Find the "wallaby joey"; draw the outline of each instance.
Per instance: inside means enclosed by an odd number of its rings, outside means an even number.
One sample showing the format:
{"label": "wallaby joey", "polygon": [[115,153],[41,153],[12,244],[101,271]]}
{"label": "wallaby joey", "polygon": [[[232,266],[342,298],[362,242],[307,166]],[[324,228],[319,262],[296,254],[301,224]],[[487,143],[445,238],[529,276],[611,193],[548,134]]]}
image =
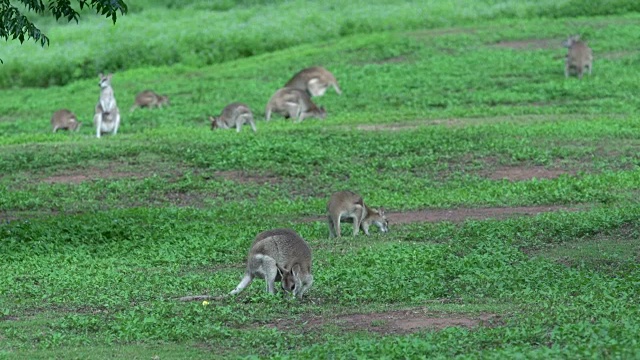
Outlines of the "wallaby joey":
{"label": "wallaby joey", "polygon": [[99,85],[101,89],[99,100],[95,107],[94,122],[96,129],[96,135],[99,139],[102,135],[100,134],[109,133],[116,135],[120,124],[120,116],[113,90],[111,83],[112,74],[104,75],[100,72],[99,76],[100,80]]}
{"label": "wallaby joey", "polygon": [[266,282],[266,290],[272,294],[276,293],[275,282],[280,280],[283,289],[299,298],[310,288],[313,282],[313,277],[311,273],[312,253],[307,243],[294,231],[290,229],[275,229],[262,232],[257,235],[249,251],[245,275],[239,284],[229,295],[235,295],[244,290],[252,281],[255,277],[264,278]]}
{"label": "wallaby joey", "polygon": [[240,132],[243,125],[245,124],[249,124],[254,132],[257,131],[252,111],[250,109],[246,104],[236,102],[228,105],[224,108],[220,116],[214,117],[210,116],[209,118],[211,122],[211,129],[219,128],[224,129],[235,127],[237,132]]}
{"label": "wallaby joey", "polygon": [[68,109],[62,109],[57,111],[52,115],[51,122],[54,134],[58,130],[71,130],[76,131],[80,129],[81,123],[77,119],[76,115]]}
{"label": "wallaby joey", "polygon": [[278,113],[282,115],[286,118],[294,118],[299,122],[306,118],[313,117],[324,119],[326,116],[326,112],[324,108],[319,108],[312,102],[310,97],[305,91],[286,87],[278,90],[274,94],[270,99],[266,107],[266,120],[269,121],[271,117],[272,112]]}
{"label": "wallaby joey", "polygon": [[593,58],[592,54],[592,50],[585,42],[581,41],[579,35],[572,35],[562,44],[569,49],[568,50],[565,63],[565,77],[568,77],[571,71],[576,71],[579,79],[581,79],[587,67],[590,76],[592,72],[592,62]]}
{"label": "wallaby joey", "polygon": [[130,111],[133,111],[138,108],[143,108],[145,107],[152,108],[156,107],[161,109],[164,104],[169,105],[169,99],[167,95],[160,95],[151,90],[145,90],[136,95],[134,106],[131,107]]}
{"label": "wallaby joey", "polygon": [[332,86],[340,96],[341,92],[336,79],[332,73],[322,67],[311,67],[302,70],[295,74],[285,85],[285,87],[289,87],[305,91],[311,96],[323,96],[329,86]]}
{"label": "wallaby joey", "polygon": [[340,221],[353,222],[353,235],[356,236],[361,228],[367,236],[369,233],[369,228],[371,224],[375,225],[384,233],[388,233],[388,222],[383,208],[374,209],[364,204],[362,197],[354,192],[348,191],[342,191],[332,194],[327,205],[328,223],[331,237],[341,237]]}

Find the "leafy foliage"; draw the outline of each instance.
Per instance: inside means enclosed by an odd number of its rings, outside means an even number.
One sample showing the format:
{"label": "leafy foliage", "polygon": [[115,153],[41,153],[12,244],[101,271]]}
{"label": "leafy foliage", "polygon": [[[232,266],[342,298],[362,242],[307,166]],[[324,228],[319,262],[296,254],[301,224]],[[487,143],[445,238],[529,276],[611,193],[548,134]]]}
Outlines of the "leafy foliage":
{"label": "leafy foliage", "polygon": [[[37,42],[39,41],[42,46],[49,45],[49,38],[26,16],[21,12],[19,8],[13,5],[7,0],[0,0],[0,38],[5,40],[12,39],[17,39],[22,43],[27,39],[33,39]],[[65,18],[69,22],[73,20],[77,23],[79,19],[79,12],[74,9],[71,5],[71,1],[65,0],[54,0],[49,2],[47,7],[42,0],[19,0],[28,11],[39,14],[43,14],[49,10],[55,19]],[[122,14],[127,13],[127,6],[123,0],[77,0],[81,11],[84,7],[93,8],[99,13],[116,22],[118,10]]]}

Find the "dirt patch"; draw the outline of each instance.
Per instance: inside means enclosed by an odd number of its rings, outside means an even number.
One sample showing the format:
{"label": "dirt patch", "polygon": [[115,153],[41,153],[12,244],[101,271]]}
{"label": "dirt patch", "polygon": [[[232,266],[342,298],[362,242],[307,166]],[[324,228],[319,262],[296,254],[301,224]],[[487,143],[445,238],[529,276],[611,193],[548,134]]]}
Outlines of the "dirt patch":
{"label": "dirt patch", "polygon": [[50,176],[45,178],[40,181],[48,184],[78,184],[87,181],[102,179],[127,178],[141,178],[142,175],[133,173],[119,172],[97,171],[94,170],[86,174],[80,174],[58,175]]}
{"label": "dirt patch", "polygon": [[504,48],[509,48],[518,50],[535,49],[540,49],[557,48],[561,47],[561,41],[554,39],[525,39],[527,40],[507,41],[503,41],[493,44],[493,46]]}
{"label": "dirt patch", "polygon": [[398,213],[390,213],[386,215],[391,224],[403,224],[421,222],[439,222],[443,221],[456,222],[462,222],[467,220],[502,219],[517,216],[532,216],[541,213],[557,211],[563,210],[568,211],[577,211],[577,208],[569,208],[562,206],[538,206],[534,207],[474,208],[444,209],[431,209]]}
{"label": "dirt patch", "polygon": [[[341,330],[352,331],[367,331],[382,334],[406,334],[426,330],[440,330],[450,327],[472,328],[480,326],[492,326],[500,322],[498,315],[485,313],[476,315],[433,313],[424,308],[418,308],[375,313],[344,315],[329,319],[319,318],[303,319],[304,327],[311,330],[326,325],[338,325]],[[282,330],[286,330],[296,327],[289,321],[282,321],[268,325]]]}
{"label": "dirt patch", "polygon": [[439,119],[427,120],[416,122],[393,123],[383,124],[364,124],[356,126],[356,130],[369,131],[398,131],[415,129],[422,126],[444,125],[445,126],[457,126],[465,124],[465,119],[457,119],[453,118],[451,119]]}
{"label": "dirt patch", "polygon": [[266,175],[260,174],[253,174],[242,171],[231,170],[229,171],[217,171],[213,173],[214,176],[221,177],[225,179],[241,183],[251,183],[249,182],[260,184],[275,184],[280,183],[280,179],[276,176],[267,174]]}
{"label": "dirt patch", "polygon": [[[370,124],[362,124],[355,126],[355,129],[364,131],[398,131],[415,129],[424,126],[444,126],[451,127],[501,123],[506,122],[519,123],[524,122],[528,123],[541,122],[554,122],[567,120],[568,121],[580,119],[585,120],[606,118],[617,119],[625,119],[626,115],[617,113],[597,114],[587,114],[577,113],[575,114],[541,115],[529,114],[531,115],[516,115],[498,116],[482,118],[482,117],[435,119],[414,120],[390,123]],[[495,103],[491,105],[536,106],[540,107],[565,104],[566,102],[559,102],[540,102],[524,103],[502,104]],[[336,125],[343,129],[354,129],[353,126]]]}
{"label": "dirt patch", "polygon": [[193,192],[169,192],[164,194],[164,201],[178,207],[184,207],[205,208],[205,199],[212,196],[212,195]]}
{"label": "dirt patch", "polygon": [[77,184],[88,181],[107,179],[142,179],[156,175],[166,175],[175,178],[182,176],[186,169],[177,164],[170,164],[159,162],[151,164],[133,164],[117,162],[104,162],[78,169],[62,169],[58,170],[52,175],[44,177],[40,174],[30,174],[28,177],[42,183],[53,184]]}
{"label": "dirt patch", "polygon": [[613,52],[607,52],[602,54],[598,54],[598,58],[610,59],[613,60],[628,57],[637,54],[637,52],[635,51],[615,51]]}
{"label": "dirt patch", "polygon": [[489,171],[481,175],[490,179],[497,180],[521,181],[535,179],[553,179],[565,174],[575,175],[575,171],[570,171],[559,169],[548,169],[542,166],[520,167],[522,166],[511,166],[507,167],[503,167]]}
{"label": "dirt patch", "polygon": [[[577,211],[581,209],[576,207],[554,206],[551,205],[547,206],[517,207],[474,208],[442,209],[430,209],[402,212],[391,213],[387,212],[387,218],[392,227],[395,224],[406,224],[424,222],[439,222],[446,221],[458,223],[468,220],[501,219],[518,216],[533,216],[542,213],[557,211]],[[301,220],[304,222],[317,221],[326,221],[326,216],[320,217],[309,217]]]}

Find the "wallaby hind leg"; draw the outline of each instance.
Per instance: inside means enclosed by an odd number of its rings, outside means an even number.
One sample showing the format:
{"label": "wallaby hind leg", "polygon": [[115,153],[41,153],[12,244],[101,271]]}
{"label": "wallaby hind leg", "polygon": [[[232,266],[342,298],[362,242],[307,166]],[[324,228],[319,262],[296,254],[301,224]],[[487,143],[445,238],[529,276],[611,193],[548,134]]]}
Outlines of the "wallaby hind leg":
{"label": "wallaby hind leg", "polygon": [[102,113],[100,112],[99,112],[94,115],[94,124],[96,127],[96,137],[99,138],[101,137],[102,117]]}
{"label": "wallaby hind leg", "polygon": [[278,271],[277,267],[276,262],[273,258],[266,256],[262,260],[262,267],[264,271],[265,278],[266,284],[266,289],[271,295],[276,293],[275,281],[278,275]]}
{"label": "wallaby hind leg", "polygon": [[330,235],[330,237],[337,237],[335,229],[333,220],[332,220],[331,216],[328,216],[328,223]]}
{"label": "wallaby hind leg", "polygon": [[250,274],[245,274],[245,275],[241,281],[233,291],[231,291],[230,295],[234,295],[239,293],[242,291],[252,282],[253,278]]}
{"label": "wallaby hind leg", "polygon": [[120,114],[118,113],[116,113],[115,118],[115,124],[113,132],[113,135],[115,135],[117,134],[120,122]]}
{"label": "wallaby hind leg", "polygon": [[353,215],[352,216],[354,229],[353,230],[353,236],[357,236],[359,232],[361,220],[363,219],[363,211],[364,211],[362,207],[356,204],[356,208]]}

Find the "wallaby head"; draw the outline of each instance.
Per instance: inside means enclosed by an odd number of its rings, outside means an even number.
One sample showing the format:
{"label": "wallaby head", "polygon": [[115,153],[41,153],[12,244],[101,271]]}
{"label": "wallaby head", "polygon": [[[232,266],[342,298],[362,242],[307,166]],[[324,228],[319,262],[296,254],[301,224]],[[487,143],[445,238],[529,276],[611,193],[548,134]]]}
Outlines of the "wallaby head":
{"label": "wallaby head", "polygon": [[211,124],[211,130],[213,130],[217,128],[219,128],[218,121],[218,117],[210,116],[209,115],[209,119]]}
{"label": "wallaby head", "polygon": [[307,243],[294,231],[290,229],[275,229],[262,232],[257,235],[249,251],[247,262],[247,269],[243,278],[238,286],[230,293],[233,295],[239,293],[251,283],[254,277],[265,278],[267,291],[275,294],[275,281],[281,281],[282,288],[299,298],[310,288],[313,282],[311,271],[312,253]]}
{"label": "wallaby head", "polygon": [[569,76],[570,72],[575,71],[580,79],[582,78],[584,71],[588,70],[590,75],[592,72],[592,65],[593,57],[591,48],[586,43],[580,39],[580,35],[568,36],[568,39],[563,42],[563,46],[568,47],[568,52],[565,61],[565,77]]}
{"label": "wallaby head", "polygon": [[325,119],[327,115],[327,113],[324,107],[322,107],[322,106],[318,108],[316,107],[317,110],[314,112],[313,116],[318,118],[321,119]]}
{"label": "wallaby head", "polygon": [[111,86],[111,80],[113,75],[114,74],[110,73],[106,75],[102,75],[104,74],[102,73],[99,74],[99,80],[100,78],[99,84],[100,88],[104,88],[103,89]]}
{"label": "wallaby head", "polygon": [[80,128],[82,124],[78,121],[76,115],[68,109],[62,109],[57,111],[52,115],[51,122],[52,127],[54,133],[58,130],[67,130],[76,131]]}
{"label": "wallaby head", "polygon": [[158,95],[158,102],[159,104],[163,104],[170,105],[170,101],[168,95]]}

